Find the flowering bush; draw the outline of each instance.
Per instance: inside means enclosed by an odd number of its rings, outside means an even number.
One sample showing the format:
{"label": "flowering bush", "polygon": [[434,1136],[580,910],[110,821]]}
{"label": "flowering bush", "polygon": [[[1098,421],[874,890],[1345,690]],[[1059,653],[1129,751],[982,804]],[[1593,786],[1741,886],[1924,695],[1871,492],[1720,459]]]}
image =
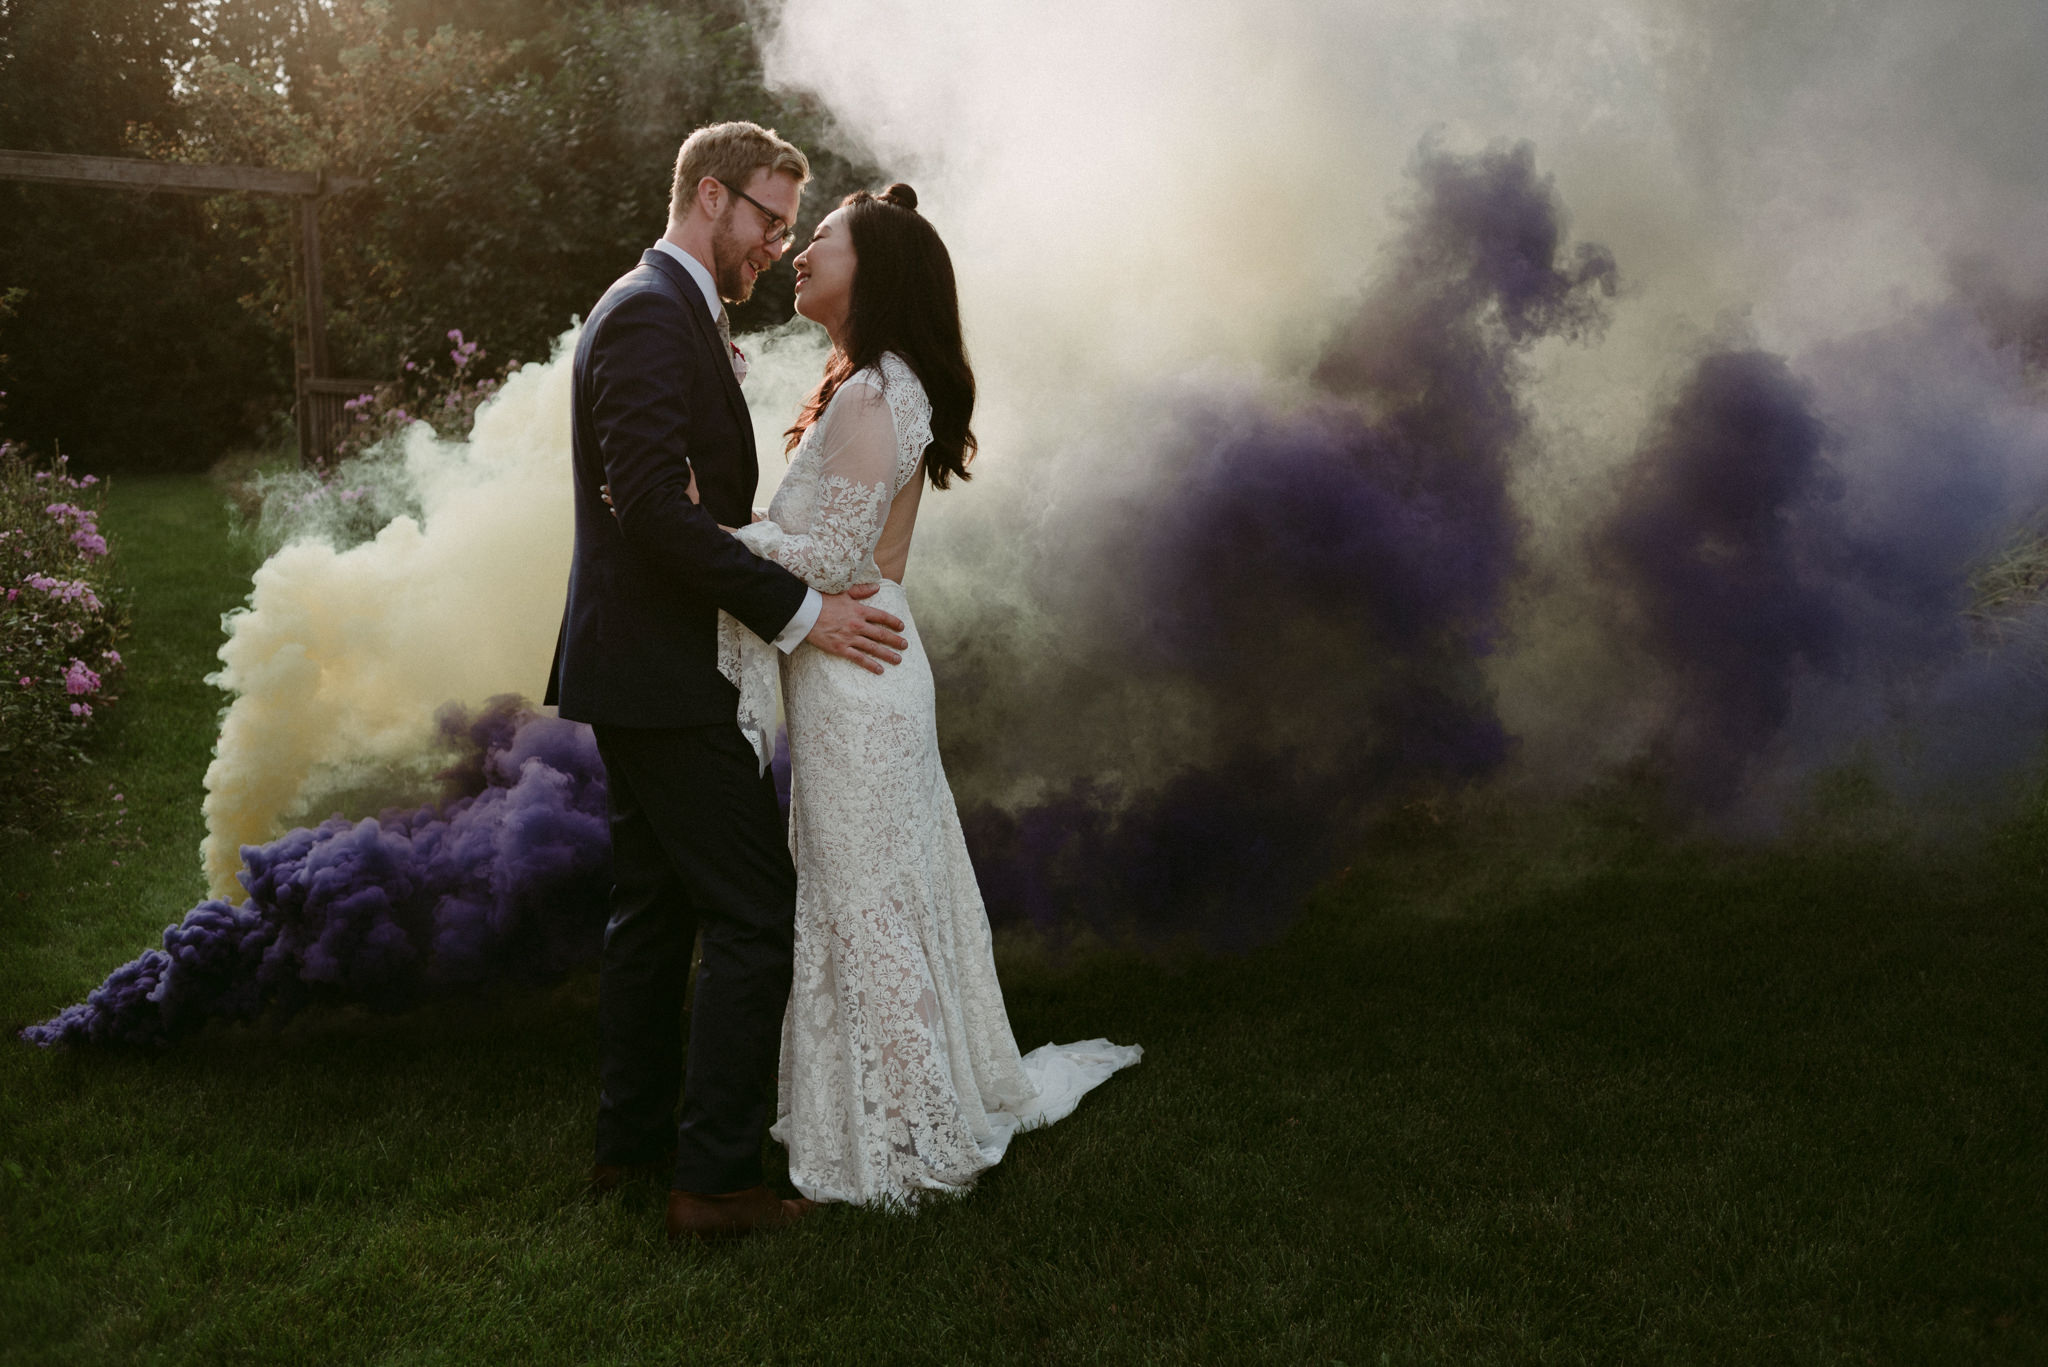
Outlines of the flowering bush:
{"label": "flowering bush", "polygon": [[467,438],[477,409],[497,392],[516,360],[489,374],[480,369],[483,348],[456,329],[448,331],[448,362],[406,360],[398,377],[344,403],[345,429],[335,449],[313,465],[281,473],[259,474],[236,492],[236,503],[265,553],[294,538],[311,535],[343,548],[369,539],[398,516],[420,512],[402,465],[403,435],[414,423],[425,422],[443,439]]}
{"label": "flowering bush", "polygon": [[97,712],[109,705],[123,663],[116,645],[126,628],[125,604],[107,585],[108,542],[97,526],[98,510],[87,503],[100,489],[97,477],[72,478],[62,457],[44,466],[15,444],[0,442],[0,637],[0,817],[12,821],[60,796],[66,771],[76,764]]}
{"label": "flowering bush", "polygon": [[489,374],[477,364],[487,355],[479,343],[464,338],[461,329],[450,329],[445,336],[452,345],[445,368],[436,356],[423,361],[406,358],[398,377],[344,403],[347,420],[336,450],[321,464],[329,472],[344,461],[363,454],[403,433],[414,422],[425,421],[443,438],[457,439],[467,437],[477,408],[496,393],[505,376],[519,363],[513,359]]}

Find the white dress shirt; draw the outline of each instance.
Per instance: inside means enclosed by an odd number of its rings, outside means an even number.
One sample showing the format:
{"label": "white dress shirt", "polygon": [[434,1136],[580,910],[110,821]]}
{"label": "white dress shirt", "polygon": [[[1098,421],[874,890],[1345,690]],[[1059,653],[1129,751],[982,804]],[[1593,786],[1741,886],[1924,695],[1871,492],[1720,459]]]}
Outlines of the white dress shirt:
{"label": "white dress shirt", "polygon": [[[725,312],[710,271],[690,253],[664,238],[657,241],[653,246],[682,264],[699,287],[715,324]],[[772,643],[785,654],[790,653],[805,639],[822,611],[822,596],[816,589],[807,587],[806,597],[797,612]]]}

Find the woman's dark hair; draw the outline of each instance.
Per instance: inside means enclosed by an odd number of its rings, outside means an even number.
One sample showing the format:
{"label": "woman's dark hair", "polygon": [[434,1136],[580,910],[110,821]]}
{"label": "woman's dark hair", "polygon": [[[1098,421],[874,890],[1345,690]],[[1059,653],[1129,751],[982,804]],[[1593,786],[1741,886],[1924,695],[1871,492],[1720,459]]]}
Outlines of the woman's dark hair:
{"label": "woman's dark hair", "polygon": [[884,352],[896,352],[918,376],[932,405],[932,440],[924,454],[924,469],[933,487],[945,490],[953,478],[970,479],[966,468],[978,446],[969,424],[975,400],[975,383],[962,340],[956,284],[949,254],[935,230],[916,210],[917,195],[909,185],[898,182],[878,195],[859,190],[842,201],[856,261],[843,350],[833,352],[821,380],[787,434],[789,450],[818,419],[841,384],[861,369],[877,364]]}

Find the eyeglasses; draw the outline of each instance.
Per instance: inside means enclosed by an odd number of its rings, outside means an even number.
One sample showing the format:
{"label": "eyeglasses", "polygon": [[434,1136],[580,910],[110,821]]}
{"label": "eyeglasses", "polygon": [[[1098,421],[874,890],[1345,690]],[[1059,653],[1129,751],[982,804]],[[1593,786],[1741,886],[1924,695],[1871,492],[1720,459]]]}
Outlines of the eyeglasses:
{"label": "eyeglasses", "polygon": [[768,220],[768,229],[762,241],[768,244],[778,243],[785,248],[792,244],[796,235],[794,225],[786,223],[783,218],[738,188],[721,179],[717,182],[738,198],[751,205]]}

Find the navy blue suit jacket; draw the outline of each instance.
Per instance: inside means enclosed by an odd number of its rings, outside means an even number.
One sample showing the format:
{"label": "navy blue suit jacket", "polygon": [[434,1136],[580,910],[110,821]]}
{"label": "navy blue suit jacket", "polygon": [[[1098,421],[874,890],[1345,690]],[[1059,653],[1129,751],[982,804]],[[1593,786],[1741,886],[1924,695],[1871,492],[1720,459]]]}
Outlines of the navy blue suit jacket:
{"label": "navy blue suit jacket", "polygon": [[[773,641],[803,604],[807,586],[785,569],[750,553],[718,525],[746,526],[758,475],[752,425],[726,350],[698,286],[682,265],[658,250],[648,250],[637,267],[612,285],[586,320],[575,352],[572,385],[575,538],[567,601],[545,698],[567,719],[622,727],[676,727],[735,722],[737,693],[716,669],[716,612],[722,608],[762,638]],[[694,469],[702,503],[692,503],[686,491]],[[602,501],[600,488],[608,483],[618,515]]]}

